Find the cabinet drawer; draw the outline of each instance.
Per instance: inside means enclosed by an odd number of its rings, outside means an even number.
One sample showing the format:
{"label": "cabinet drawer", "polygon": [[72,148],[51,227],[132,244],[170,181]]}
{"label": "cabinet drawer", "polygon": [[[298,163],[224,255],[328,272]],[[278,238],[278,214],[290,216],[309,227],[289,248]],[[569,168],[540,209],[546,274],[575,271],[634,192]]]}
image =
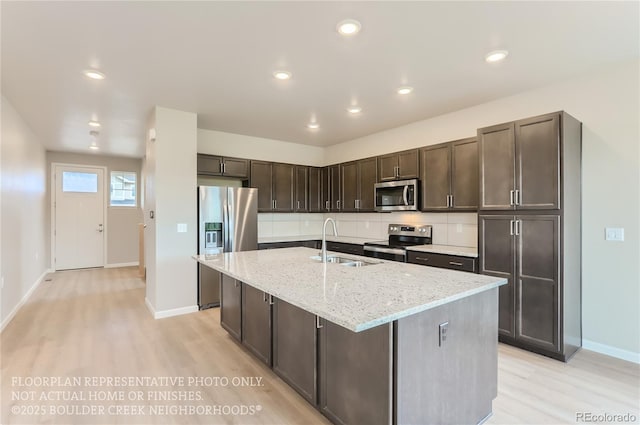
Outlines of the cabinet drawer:
{"label": "cabinet drawer", "polygon": [[353,244],[338,242],[331,242],[327,241],[327,250],[337,252],[349,254],[360,255],[360,256],[364,255],[363,246],[358,244]]}
{"label": "cabinet drawer", "polygon": [[408,250],[408,262],[411,263],[449,269],[471,272],[477,272],[477,259],[473,258],[449,255],[432,253],[414,252]]}

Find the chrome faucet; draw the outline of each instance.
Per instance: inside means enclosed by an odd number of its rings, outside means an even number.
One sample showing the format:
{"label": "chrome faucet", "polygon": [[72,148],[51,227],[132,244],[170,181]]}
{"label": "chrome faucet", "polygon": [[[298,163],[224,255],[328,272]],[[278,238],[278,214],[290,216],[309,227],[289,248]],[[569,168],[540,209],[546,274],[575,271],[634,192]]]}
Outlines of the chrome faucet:
{"label": "chrome faucet", "polygon": [[327,218],[324,222],[323,226],[322,241],[321,259],[322,263],[326,263],[327,261],[326,237],[326,231],[327,223],[332,222],[334,236],[337,236],[337,232],[335,220],[331,218]]}

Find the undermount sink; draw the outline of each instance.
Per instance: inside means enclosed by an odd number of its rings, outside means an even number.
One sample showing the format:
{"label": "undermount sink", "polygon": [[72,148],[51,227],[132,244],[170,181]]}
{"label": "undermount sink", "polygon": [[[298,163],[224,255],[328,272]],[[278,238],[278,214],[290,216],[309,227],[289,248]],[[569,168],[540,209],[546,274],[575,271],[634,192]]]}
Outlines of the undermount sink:
{"label": "undermount sink", "polygon": [[[349,267],[361,267],[370,265],[379,264],[376,262],[372,262],[357,260],[350,258],[341,257],[337,256],[327,256],[327,263],[337,263],[342,266]],[[319,255],[309,257],[313,260],[320,262],[323,258]]]}

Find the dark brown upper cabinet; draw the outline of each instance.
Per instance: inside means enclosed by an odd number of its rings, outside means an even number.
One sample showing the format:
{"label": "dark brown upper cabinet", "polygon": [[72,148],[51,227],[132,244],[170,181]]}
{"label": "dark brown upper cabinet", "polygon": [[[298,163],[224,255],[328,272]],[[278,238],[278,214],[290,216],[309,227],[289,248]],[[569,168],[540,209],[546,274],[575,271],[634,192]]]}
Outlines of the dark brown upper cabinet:
{"label": "dark brown upper cabinet", "polygon": [[322,212],[326,211],[325,200],[323,196],[324,191],[327,185],[325,181],[326,173],[324,168],[316,167],[308,167],[308,177],[309,181],[308,188],[308,212]]}
{"label": "dark brown upper cabinet", "polygon": [[308,190],[309,186],[309,167],[303,166],[295,166],[294,198],[294,212],[305,212],[309,210],[309,194]]}
{"label": "dark brown upper cabinet", "polygon": [[561,130],[562,113],[554,113],[484,128],[478,130],[480,165],[480,210],[511,210],[515,209],[556,210],[561,208],[560,197],[560,153],[562,135]]}
{"label": "dark brown upper cabinet", "polygon": [[202,175],[217,176],[236,177],[246,179],[249,175],[249,160],[245,159],[225,157],[201,154],[197,154],[197,174]]}
{"label": "dark brown upper cabinet", "polygon": [[377,181],[377,160],[376,157],[340,164],[341,182],[341,187],[342,211],[348,212],[361,211],[374,211],[374,186]]}
{"label": "dark brown upper cabinet", "polygon": [[478,160],[477,143],[475,137],[452,142],[425,147],[420,151],[421,173],[422,211],[448,210],[476,210],[478,206]]}
{"label": "dark brown upper cabinet", "polygon": [[251,160],[251,171],[250,186],[258,189],[258,212],[292,212],[294,207],[294,165]]}
{"label": "dark brown upper cabinet", "polygon": [[419,155],[417,149],[383,155],[378,157],[377,162],[378,175],[379,181],[401,180],[402,179],[418,178],[419,172]]}

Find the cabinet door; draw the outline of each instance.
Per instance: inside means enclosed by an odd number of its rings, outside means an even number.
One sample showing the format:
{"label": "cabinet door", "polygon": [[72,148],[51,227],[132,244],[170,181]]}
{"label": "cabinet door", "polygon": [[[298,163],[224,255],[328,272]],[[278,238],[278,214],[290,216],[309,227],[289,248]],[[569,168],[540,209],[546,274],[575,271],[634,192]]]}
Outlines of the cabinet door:
{"label": "cabinet door", "polygon": [[413,150],[397,153],[398,170],[398,178],[403,179],[418,178],[419,174],[419,153],[417,149]]}
{"label": "cabinet door", "polygon": [[241,282],[222,273],[221,287],[220,320],[221,326],[235,338],[241,341],[241,325],[242,321],[241,314],[241,309],[242,287]]}
{"label": "cabinet door", "polygon": [[476,139],[474,138],[451,143],[451,182],[452,208],[460,210],[476,210],[478,207],[478,147]]}
{"label": "cabinet door", "polygon": [[309,167],[308,172],[309,176],[308,195],[308,210],[311,212],[323,212],[325,207],[323,201],[323,182],[322,175],[323,177],[322,169],[317,167]]}
{"label": "cabinet door", "polygon": [[341,202],[340,183],[340,166],[338,165],[328,166],[328,177],[330,188],[329,192],[330,206],[330,211],[341,211],[342,206]]}
{"label": "cabinet door", "polygon": [[273,172],[272,176],[273,180],[273,189],[274,211],[286,212],[293,211],[294,183],[294,166],[289,164],[273,163],[272,168]]}
{"label": "cabinet door", "polygon": [[316,317],[317,316],[276,298],[273,307],[273,370],[278,375],[313,405],[317,405],[317,340]]}
{"label": "cabinet door", "polygon": [[368,158],[359,161],[359,180],[358,203],[358,211],[374,211],[375,205],[374,185],[377,181],[377,162],[376,158]]}
{"label": "cabinet door", "polygon": [[516,155],[516,181],[519,192],[517,209],[560,209],[559,179],[560,159],[559,155],[560,147],[559,114],[552,114],[539,117],[518,121],[515,125]]}
{"label": "cabinet door", "polygon": [[391,396],[393,361],[392,357],[393,345],[392,324],[382,325],[357,333],[323,320],[323,326],[320,331],[320,411],[333,422],[340,424],[388,424],[392,422],[390,401]]}
{"label": "cabinet door", "polygon": [[451,173],[450,166],[451,162],[450,157],[450,144],[444,144],[421,149],[421,166],[422,210],[443,210],[449,208],[450,182],[450,177]]}
{"label": "cabinet door", "polygon": [[309,168],[304,166],[295,166],[295,187],[294,210],[297,212],[301,212],[308,211],[308,200],[309,196],[308,192],[309,172]]}
{"label": "cabinet door", "polygon": [[248,178],[249,170],[249,161],[245,159],[235,158],[224,158],[224,170],[223,175],[230,177]]}
{"label": "cabinet door", "polygon": [[261,291],[243,283],[242,286],[242,344],[246,347],[259,359],[267,365],[271,366],[271,305],[269,301],[268,295]]}
{"label": "cabinet door", "polygon": [[323,167],[321,170],[322,192],[322,205],[323,211],[330,211],[332,206],[331,193],[331,185],[329,167]]}
{"label": "cabinet door", "polygon": [[552,351],[559,351],[559,249],[560,241],[558,216],[532,216],[517,216],[518,223],[517,230],[517,248],[518,252],[516,290],[516,339]]}
{"label": "cabinet door", "polygon": [[270,162],[256,161],[251,161],[251,167],[250,186],[258,189],[258,211],[260,212],[271,211],[273,207],[272,200],[272,165]]}
{"label": "cabinet door", "polygon": [[353,211],[357,211],[357,206],[359,178],[358,162],[353,162],[340,164],[341,185],[341,210],[346,212]]}
{"label": "cabinet door", "polygon": [[393,153],[377,157],[377,162],[379,181],[386,181],[395,180],[397,176],[398,157],[396,153]]}
{"label": "cabinet door", "polygon": [[218,156],[207,155],[201,154],[197,154],[197,174],[202,175],[222,175],[222,158]]}
{"label": "cabinet door", "polygon": [[478,130],[480,178],[480,209],[486,209],[501,210],[514,208],[511,197],[512,192],[515,188],[515,156],[514,123],[509,123]]}
{"label": "cabinet door", "polygon": [[515,288],[514,284],[515,274],[515,238],[512,234],[514,226],[514,217],[509,215],[479,215],[479,273],[507,279],[508,283],[499,287],[499,333],[504,336],[515,337]]}

